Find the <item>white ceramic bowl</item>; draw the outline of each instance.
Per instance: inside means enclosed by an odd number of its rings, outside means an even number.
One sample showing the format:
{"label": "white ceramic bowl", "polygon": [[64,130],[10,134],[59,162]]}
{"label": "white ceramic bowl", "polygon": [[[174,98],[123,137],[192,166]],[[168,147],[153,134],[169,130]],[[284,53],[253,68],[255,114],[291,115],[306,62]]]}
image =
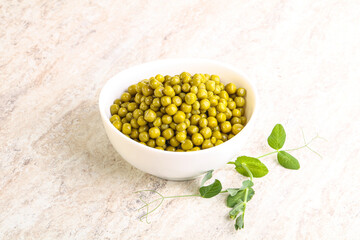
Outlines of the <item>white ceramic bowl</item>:
{"label": "white ceramic bowl", "polygon": [[[119,154],[132,165],[145,172],[169,180],[185,180],[194,178],[204,173],[209,170],[219,168],[235,157],[240,155],[243,150],[242,145],[250,136],[254,123],[253,119],[256,113],[257,92],[254,86],[245,76],[241,71],[226,64],[211,60],[201,59],[167,59],[147,63],[124,70],[113,77],[107,82],[101,91],[99,98],[99,107],[102,120],[107,134],[110,141]],[[168,75],[174,75],[179,74],[184,71],[191,73],[206,73],[219,75],[222,82],[225,83],[233,82],[239,87],[241,86],[247,90],[245,112],[248,122],[241,132],[231,139],[220,145],[204,150],[189,152],[172,152],[159,150],[145,146],[127,137],[120,132],[110,123],[109,119],[111,115],[109,109],[115,99],[120,97],[123,92],[131,85],[157,74]]]}

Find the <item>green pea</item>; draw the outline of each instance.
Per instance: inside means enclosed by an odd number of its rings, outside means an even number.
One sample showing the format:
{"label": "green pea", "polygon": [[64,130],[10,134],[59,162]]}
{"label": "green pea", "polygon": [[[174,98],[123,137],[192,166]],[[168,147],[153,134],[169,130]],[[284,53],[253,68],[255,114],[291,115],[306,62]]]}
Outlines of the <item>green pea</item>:
{"label": "green pea", "polygon": [[175,96],[175,92],[173,88],[170,86],[166,86],[163,91],[163,93],[167,96],[171,97]]}
{"label": "green pea", "polygon": [[178,147],[180,144],[180,142],[176,140],[176,137],[175,136],[173,137],[169,140],[170,145],[174,147]]}
{"label": "green pea", "polygon": [[114,104],[110,106],[110,111],[112,115],[117,114],[119,110],[120,107],[118,106],[120,105]]}
{"label": "green pea", "polygon": [[194,93],[190,92],[191,93],[187,93],[185,97],[185,102],[190,105],[194,103],[195,103],[195,102],[197,99],[197,97]]}
{"label": "green pea", "polygon": [[150,86],[146,85],[145,85],[143,86],[142,87],[142,93],[144,96],[148,96],[152,95],[154,91]]}
{"label": "green pea", "polygon": [[195,133],[199,132],[199,128],[197,126],[191,125],[187,128],[187,132],[191,135]]}
{"label": "green pea", "polygon": [[236,108],[236,103],[233,101],[229,102],[229,100],[227,106],[230,110],[235,110]]}
{"label": "green pea", "polygon": [[238,117],[232,117],[230,121],[232,125],[237,124],[241,124],[241,119]]}
{"label": "green pea", "polygon": [[147,142],[149,140],[149,136],[148,132],[141,132],[139,135],[139,140],[142,142]]}
{"label": "green pea", "polygon": [[202,144],[204,140],[204,139],[202,135],[203,134],[198,133],[196,133],[192,135],[192,140],[193,144],[198,146]]}
{"label": "green pea", "polygon": [[190,92],[196,94],[197,94],[198,90],[199,89],[195,86],[193,86],[190,88]]}
{"label": "green pea", "polygon": [[175,115],[176,111],[177,113],[177,108],[175,104],[171,104],[167,106],[165,110],[167,114],[171,116],[174,115]]}
{"label": "green pea", "polygon": [[163,96],[164,96],[163,89],[164,91],[164,87],[160,87],[162,86],[158,87],[154,90],[154,94],[156,98],[157,97],[159,98]]}
{"label": "green pea", "polygon": [[138,106],[137,103],[133,102],[132,102],[128,104],[127,109],[129,112],[132,112],[136,110]]}
{"label": "green pea", "polygon": [[145,121],[144,116],[139,116],[137,120],[137,122],[139,126],[143,126],[147,124],[146,119]]}
{"label": "green pea", "polygon": [[217,107],[216,105],[216,110],[222,113],[226,111],[226,105],[225,104],[220,102],[221,103],[218,103]]}
{"label": "green pea", "polygon": [[186,83],[185,82],[182,86],[182,91],[186,93],[188,93],[189,92],[191,87],[190,84]]}
{"label": "green pea", "polygon": [[168,115],[163,115],[162,118],[162,123],[165,124],[170,124],[172,121],[172,117]]}
{"label": "green pea", "polygon": [[191,125],[198,125],[201,118],[200,115],[193,115],[190,117],[190,121]]}
{"label": "green pea", "polygon": [[161,105],[165,107],[171,104],[171,97],[167,96],[163,96],[162,98],[161,96]]}
{"label": "green pea", "polygon": [[113,123],[115,121],[120,121],[120,117],[116,114],[114,115],[110,118],[110,122]]}
{"label": "green pea", "polygon": [[181,132],[181,131],[185,131],[187,127],[186,123],[184,122],[179,123],[176,127],[176,131]]}
{"label": "green pea", "polygon": [[210,128],[209,127],[205,127],[201,129],[200,132],[202,136],[206,139],[210,138],[212,136],[212,132]]}
{"label": "green pea", "polygon": [[208,91],[209,91],[213,92],[215,89],[215,87],[216,83],[214,81],[210,80],[209,80],[205,82],[207,92]]}
{"label": "green pea", "polygon": [[122,126],[122,132],[125,134],[131,134],[131,127],[130,123],[124,123]]}
{"label": "green pea", "polygon": [[114,120],[116,121],[112,122],[113,126],[117,129],[120,130],[122,127],[122,122],[119,121],[121,120]]}
{"label": "green pea", "polygon": [[225,86],[225,91],[229,94],[233,94],[235,93],[237,89],[235,85],[236,84],[230,83]]}
{"label": "green pea", "polygon": [[154,120],[153,124],[155,127],[159,127],[163,124],[162,123],[161,117],[158,117]]}
{"label": "green pea", "polygon": [[152,89],[154,89],[154,90],[162,85],[162,83],[155,79],[151,79],[153,80],[150,80],[149,84]]}
{"label": "green pea", "polygon": [[182,149],[185,150],[189,150],[193,148],[193,144],[191,140],[187,139],[181,144]]}
{"label": "green pea", "polygon": [[206,89],[200,88],[197,94],[197,98],[200,99],[206,99],[208,96]]}
{"label": "green pea", "polygon": [[167,140],[171,139],[174,135],[174,130],[170,128],[167,129],[162,132],[162,136]]}
{"label": "green pea", "polygon": [[241,111],[238,109],[233,109],[232,112],[232,116],[235,117],[241,117]]}
{"label": "green pea", "polygon": [[202,149],[207,149],[213,147],[213,145],[209,139],[207,139],[203,142],[202,147]]}
{"label": "green pea", "polygon": [[149,134],[150,138],[151,138],[155,139],[159,137],[161,133],[160,129],[157,127],[153,127],[149,129]]}
{"label": "green pea", "polygon": [[144,111],[147,111],[145,110],[149,109],[149,104],[148,106],[145,102],[141,102],[139,108]]}
{"label": "green pea", "polygon": [[215,144],[215,146],[217,146],[223,143],[223,141],[221,140],[217,140]]}
{"label": "green pea", "polygon": [[192,109],[192,106],[188,104],[184,103],[182,103],[181,106],[181,111],[183,111],[185,113],[190,113]]}
{"label": "green pea", "polygon": [[145,126],[140,126],[138,129],[139,133],[144,132],[148,132],[149,128],[147,125],[143,125]]}
{"label": "green pea", "polygon": [[208,117],[207,119],[208,123],[208,127],[213,128],[217,126],[218,124],[218,122],[216,118],[214,117]]}
{"label": "green pea", "polygon": [[148,139],[150,140],[146,143],[147,145],[148,146],[154,148],[156,145],[155,140],[153,139]]}
{"label": "green pea", "polygon": [[243,117],[240,117],[241,121],[241,124],[244,125],[247,123],[247,118],[245,116],[241,116]]}
{"label": "green pea", "polygon": [[244,97],[246,94],[246,90],[243,88],[238,88],[236,92],[236,95],[240,97]]}
{"label": "green pea", "polygon": [[199,125],[202,129],[203,128],[207,127],[208,123],[208,120],[205,118],[201,118],[199,121]]}
{"label": "green pea", "polygon": [[202,99],[200,102],[200,109],[202,110],[206,110],[210,108],[210,101],[207,99]]}
{"label": "green pea", "polygon": [[129,102],[131,98],[131,94],[127,92],[126,92],[122,94],[120,99],[122,103],[123,102]]}
{"label": "green pea", "polygon": [[182,104],[182,100],[181,97],[177,96],[174,96],[172,99],[172,103],[176,105],[174,106],[178,106],[177,107],[181,105]]}
{"label": "green pea", "polygon": [[131,123],[132,128],[136,128],[136,129],[140,127],[137,123],[137,120],[134,118],[130,120],[130,125]]}
{"label": "green pea", "polygon": [[184,122],[186,117],[184,112],[180,111],[178,111],[173,117],[173,121],[176,123],[180,123]]}
{"label": "green pea", "polygon": [[239,133],[243,128],[243,125],[239,124],[234,124],[232,127],[232,133],[235,135]]}
{"label": "green pea", "polygon": [[179,85],[174,85],[173,87],[175,94],[179,94],[181,91],[181,86]]}
{"label": "green pea", "polygon": [[128,88],[128,92],[129,92],[131,96],[135,96],[137,92],[136,85],[130,85]]}
{"label": "green pea", "polygon": [[163,78],[165,77],[160,74],[157,74],[155,77],[155,79],[162,83],[162,81],[163,83],[165,79]]}
{"label": "green pea", "polygon": [[236,104],[237,107],[243,107],[245,104],[245,99],[242,97],[236,97],[234,100]]}
{"label": "green pea", "polygon": [[178,132],[175,137],[177,138],[175,139],[179,142],[181,142],[185,141],[185,140],[187,136],[188,135],[184,132]]}
{"label": "green pea", "polygon": [[223,133],[227,133],[231,131],[232,127],[230,122],[228,121],[224,121],[226,122],[222,122],[220,125],[221,130]]}
{"label": "green pea", "polygon": [[145,121],[149,122],[153,122],[156,118],[156,114],[153,110],[149,109],[145,111],[144,116]]}
{"label": "green pea", "polygon": [[158,137],[155,141],[157,146],[161,147],[165,145],[166,141],[167,140],[163,137]]}

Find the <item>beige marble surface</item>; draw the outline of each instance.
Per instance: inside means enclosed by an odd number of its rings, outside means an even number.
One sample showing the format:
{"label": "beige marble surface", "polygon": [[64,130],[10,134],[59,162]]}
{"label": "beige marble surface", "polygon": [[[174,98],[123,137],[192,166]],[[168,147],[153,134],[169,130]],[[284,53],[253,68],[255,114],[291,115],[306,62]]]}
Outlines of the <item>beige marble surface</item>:
{"label": "beige marble surface", "polygon": [[[16,1],[5,0],[0,3],[0,239],[360,239],[360,233],[360,158],[359,154],[360,126],[360,1],[259,1],[94,1],[50,0]],[[294,153],[301,163],[301,171],[283,170],[272,156],[264,159],[271,172],[264,178],[255,180],[256,195],[247,207],[245,229],[235,233],[222,197],[211,199],[179,199],[166,201],[159,211],[150,216],[151,224],[141,223],[136,209],[142,205],[133,191],[141,189],[155,189],[166,195],[195,193],[200,179],[184,182],[169,182],[146,174],[132,167],[115,152],[105,135],[97,108],[97,99],[100,89],[111,76],[128,67],[148,61],[171,57],[204,57],[229,63],[244,70],[257,85],[262,99],[257,128],[242,154],[256,156],[269,151],[265,141],[274,124],[281,121],[288,133],[287,148],[302,145],[301,127],[309,139],[318,133],[329,141],[316,141],[312,147],[322,154],[322,159],[305,149]],[[216,177],[222,180],[226,187],[238,185],[243,180],[228,166],[215,172]]]}

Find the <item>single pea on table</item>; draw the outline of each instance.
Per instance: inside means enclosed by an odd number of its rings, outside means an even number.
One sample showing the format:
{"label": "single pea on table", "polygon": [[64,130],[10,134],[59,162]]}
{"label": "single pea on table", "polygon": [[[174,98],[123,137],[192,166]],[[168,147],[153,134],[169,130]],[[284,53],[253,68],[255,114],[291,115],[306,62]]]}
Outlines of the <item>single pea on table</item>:
{"label": "single pea on table", "polygon": [[245,88],[238,87],[233,83],[223,84],[218,75],[201,74],[197,73],[193,75],[185,72],[174,76],[163,76],[159,74],[155,76],[128,87],[127,91],[122,94],[119,99],[115,99],[110,108],[110,121],[116,129],[131,139],[147,146],[162,150],[181,152],[190,151],[196,151],[213,147],[221,144],[230,139],[240,132],[246,124],[247,120],[245,116],[246,92]]}

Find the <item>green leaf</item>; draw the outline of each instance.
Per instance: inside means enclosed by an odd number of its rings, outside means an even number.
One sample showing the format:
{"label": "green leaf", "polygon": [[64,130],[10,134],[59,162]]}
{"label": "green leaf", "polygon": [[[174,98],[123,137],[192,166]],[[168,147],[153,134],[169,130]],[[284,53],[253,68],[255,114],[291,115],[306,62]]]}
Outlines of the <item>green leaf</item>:
{"label": "green leaf", "polygon": [[259,178],[264,176],[268,173],[268,169],[267,168],[259,159],[251,157],[243,156],[240,157],[239,156],[235,162],[236,168],[235,166],[236,171],[245,176],[249,177],[249,175],[247,171],[242,167],[244,165],[249,169],[253,176]]}
{"label": "green leaf", "polygon": [[222,187],[221,182],[217,179],[216,179],[213,184],[206,186],[201,187],[199,190],[201,197],[205,198],[209,198],[213,197],[217,195],[221,192]]}
{"label": "green leaf", "polygon": [[238,214],[243,212],[245,208],[245,204],[241,201],[239,203],[235,205],[231,211],[229,213],[230,218],[234,220],[237,216]]}
{"label": "green leaf", "polygon": [[300,167],[300,165],[297,159],[288,153],[284,151],[279,151],[277,155],[277,157],[279,164],[285,168],[289,169],[298,170]]}
{"label": "green leaf", "polygon": [[242,213],[236,220],[235,225],[235,229],[238,230],[244,228],[244,216]]}
{"label": "green leaf", "polygon": [[[237,204],[241,202],[245,202],[245,190],[241,190],[234,196],[229,195],[227,199],[227,206],[231,208],[232,208]],[[248,194],[246,202],[250,201],[253,196],[255,193],[254,189],[250,187],[248,191]]]}
{"label": "green leaf", "polygon": [[276,124],[267,140],[270,147],[276,150],[278,150],[282,148],[285,142],[286,138],[286,133],[282,125],[280,124]]}
{"label": "green leaf", "polygon": [[229,196],[235,196],[240,190],[240,188],[229,188],[225,190],[231,195]]}
{"label": "green leaf", "polygon": [[240,189],[242,190],[253,186],[255,184],[250,180],[246,180],[242,182],[242,187]]}
{"label": "green leaf", "polygon": [[200,187],[202,187],[206,181],[212,178],[212,174],[214,170],[210,170],[210,172],[209,170],[203,178],[201,182]]}

